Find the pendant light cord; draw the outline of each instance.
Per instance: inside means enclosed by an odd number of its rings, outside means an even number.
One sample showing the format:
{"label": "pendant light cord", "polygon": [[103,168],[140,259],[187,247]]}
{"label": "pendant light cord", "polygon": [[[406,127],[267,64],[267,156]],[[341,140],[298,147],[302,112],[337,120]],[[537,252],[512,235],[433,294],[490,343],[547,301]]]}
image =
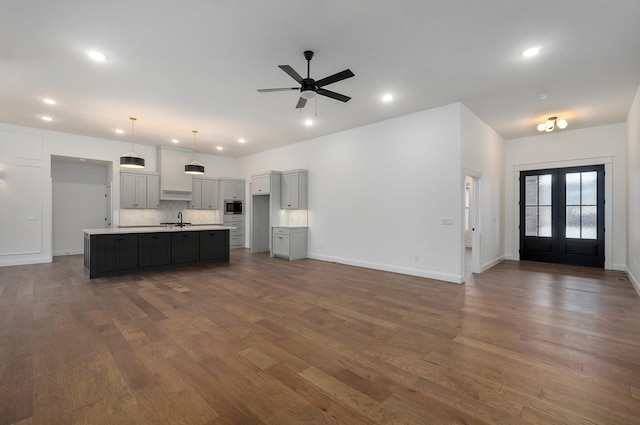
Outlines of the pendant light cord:
{"label": "pendant light cord", "polygon": [[192,130],[192,131],[194,135],[194,140],[193,157],[193,161],[196,161],[196,134],[199,132],[196,130]]}
{"label": "pendant light cord", "polygon": [[132,149],[132,153],[135,153],[134,148],[135,133],[134,132],[134,124],[137,118],[133,117],[130,117],[131,123],[131,137]]}

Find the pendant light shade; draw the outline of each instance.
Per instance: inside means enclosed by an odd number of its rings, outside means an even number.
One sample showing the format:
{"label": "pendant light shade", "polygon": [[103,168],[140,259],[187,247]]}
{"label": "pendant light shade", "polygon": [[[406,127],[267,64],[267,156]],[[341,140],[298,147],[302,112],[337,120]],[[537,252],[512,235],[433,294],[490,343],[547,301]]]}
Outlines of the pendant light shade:
{"label": "pendant light shade", "polygon": [[145,160],[137,155],[134,150],[134,141],[135,137],[134,132],[134,124],[137,118],[133,117],[130,117],[131,123],[131,139],[132,147],[131,151],[125,154],[120,157],[120,166],[126,168],[145,168]]}
{"label": "pendant light shade", "polygon": [[195,175],[201,175],[205,173],[205,168],[203,164],[199,163],[196,159],[196,138],[197,130],[193,130],[194,138],[193,159],[190,163],[185,165],[185,173]]}

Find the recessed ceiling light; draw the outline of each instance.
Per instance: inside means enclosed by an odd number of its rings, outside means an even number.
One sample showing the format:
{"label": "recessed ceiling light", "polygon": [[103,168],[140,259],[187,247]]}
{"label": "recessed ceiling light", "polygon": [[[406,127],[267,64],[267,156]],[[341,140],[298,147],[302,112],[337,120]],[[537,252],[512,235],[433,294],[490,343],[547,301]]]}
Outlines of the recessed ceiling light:
{"label": "recessed ceiling light", "polygon": [[93,60],[97,62],[102,62],[106,61],[106,57],[103,53],[96,51],[90,50],[86,52],[89,57]]}
{"label": "recessed ceiling light", "polygon": [[171,142],[175,144],[178,144],[179,142],[179,140],[177,139],[172,139]]}
{"label": "recessed ceiling light", "polygon": [[240,143],[244,143],[247,141],[243,138],[239,138],[238,141]]}
{"label": "recessed ceiling light", "polygon": [[42,116],[42,118],[41,116],[42,120],[47,121],[53,121],[53,119],[51,117],[47,116]]}
{"label": "recessed ceiling light", "polygon": [[314,124],[313,120],[309,119],[308,119],[304,121],[304,125],[307,126],[312,126]]}
{"label": "recessed ceiling light", "polygon": [[535,56],[539,54],[541,49],[539,48],[541,47],[533,47],[526,49],[522,54],[522,56],[526,58],[530,58]]}
{"label": "recessed ceiling light", "polygon": [[219,146],[215,148],[219,151],[223,150],[223,147]]}
{"label": "recessed ceiling light", "polygon": [[47,104],[52,105],[56,104],[56,101],[52,99],[48,98],[44,98],[46,99],[43,99],[43,102]]}
{"label": "recessed ceiling light", "polygon": [[385,102],[391,102],[393,99],[393,95],[391,94],[386,94],[382,96],[382,101]]}
{"label": "recessed ceiling light", "polygon": [[549,94],[545,92],[540,92],[538,96],[541,100],[545,100],[549,98]]}
{"label": "recessed ceiling light", "polygon": [[117,129],[114,131],[118,134],[122,134],[125,132],[121,129]]}

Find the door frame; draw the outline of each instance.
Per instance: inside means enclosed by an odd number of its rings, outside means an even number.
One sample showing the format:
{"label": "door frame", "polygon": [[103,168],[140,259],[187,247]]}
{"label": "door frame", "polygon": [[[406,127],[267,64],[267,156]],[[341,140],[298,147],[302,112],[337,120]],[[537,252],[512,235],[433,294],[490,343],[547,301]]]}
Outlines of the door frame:
{"label": "door frame", "polygon": [[[470,206],[470,214],[473,218],[475,231],[472,232],[471,242],[472,248],[472,255],[471,268],[470,272],[475,273],[482,273],[481,260],[481,222],[482,224],[481,207],[482,200],[481,191],[481,173],[472,169],[464,168],[462,180],[462,210],[461,217],[464,217],[465,202],[464,198],[465,194],[465,181],[467,176],[472,177],[471,194],[473,201]],[[466,238],[464,224],[461,227],[461,258],[463,283],[466,279],[467,272],[466,268]]]}
{"label": "door frame", "polygon": [[604,269],[612,270],[613,260],[613,231],[614,227],[613,220],[613,157],[607,156],[575,160],[557,161],[514,165],[512,177],[513,181],[513,228],[514,260],[520,261],[520,255],[519,251],[520,243],[520,208],[519,204],[520,196],[520,190],[519,177],[521,171],[540,170],[558,168],[566,168],[582,166],[604,165],[605,170],[604,189],[605,203],[604,207],[605,213],[605,258]]}

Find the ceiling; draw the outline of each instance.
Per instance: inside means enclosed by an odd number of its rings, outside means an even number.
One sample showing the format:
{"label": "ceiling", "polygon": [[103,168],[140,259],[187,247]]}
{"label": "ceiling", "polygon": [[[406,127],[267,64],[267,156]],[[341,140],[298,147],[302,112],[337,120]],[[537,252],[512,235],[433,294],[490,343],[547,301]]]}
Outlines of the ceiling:
{"label": "ceiling", "polygon": [[[182,2],[159,0],[112,0],[101,2],[81,0],[3,0],[0,18],[0,122],[115,140],[130,141],[130,116],[136,116],[135,142],[154,146],[180,139],[179,147],[193,148],[193,129],[198,130],[198,152],[231,157],[242,156],[422,110],[460,101],[506,139],[538,134],[535,125],[553,115],[569,120],[568,130],[624,121],[640,81],[640,0],[497,0],[477,1],[397,0],[189,0]],[[324,97],[309,101],[303,111],[295,110],[298,92],[257,93],[258,88],[293,87],[298,84],[277,66],[289,64],[303,76],[307,73],[303,50],[314,50],[310,76],[317,80],[349,67],[356,76],[325,88],[353,97],[347,104]],[[98,50],[108,57],[104,63],[92,62],[85,51]],[[530,46],[541,46],[540,55],[526,60],[521,53]],[[393,102],[381,102],[384,93],[393,93]],[[307,128],[302,121],[312,117],[316,124]],[[43,103],[44,97],[57,100],[55,106]],[[48,123],[40,118],[45,115],[54,118]]]}

